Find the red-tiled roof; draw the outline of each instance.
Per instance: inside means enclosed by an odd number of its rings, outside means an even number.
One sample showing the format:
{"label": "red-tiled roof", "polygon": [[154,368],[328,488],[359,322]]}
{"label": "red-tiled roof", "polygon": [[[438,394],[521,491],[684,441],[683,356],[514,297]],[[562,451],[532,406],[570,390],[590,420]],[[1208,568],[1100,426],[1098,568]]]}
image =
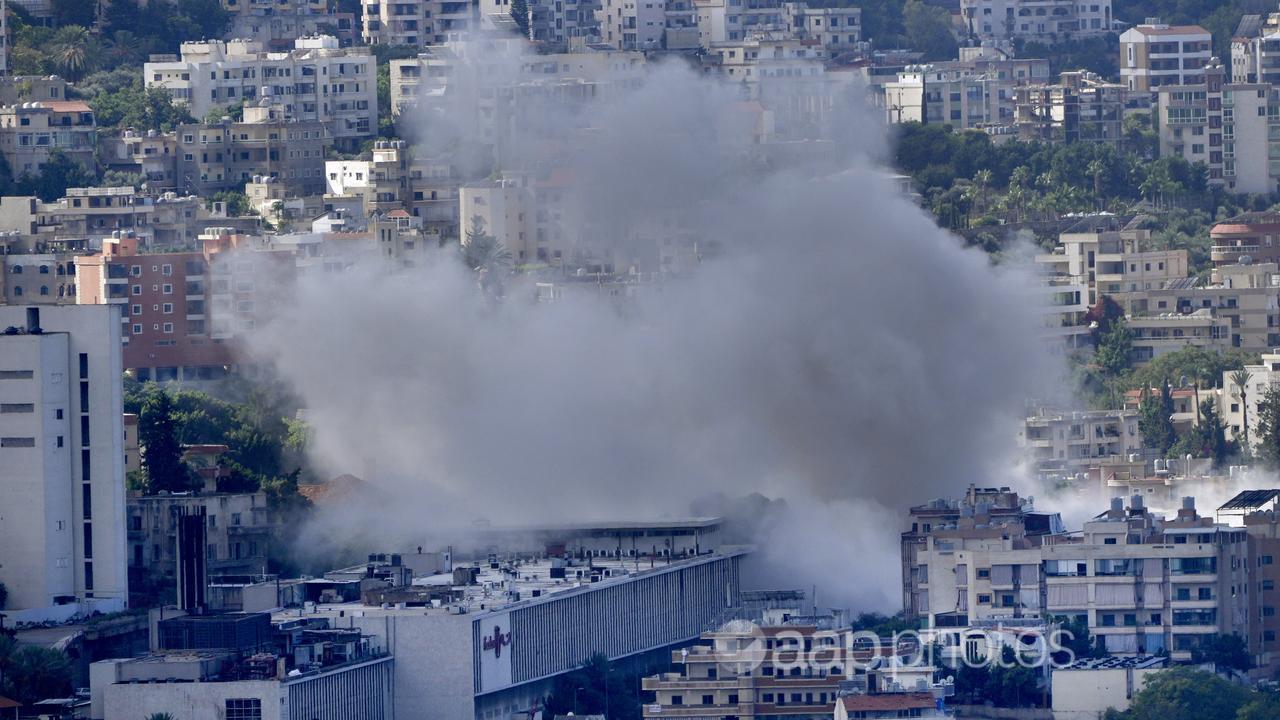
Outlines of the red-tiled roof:
{"label": "red-tiled roof", "polygon": [[82,101],[40,101],[42,105],[58,112],[92,112],[91,107]]}
{"label": "red-tiled roof", "polygon": [[846,710],[851,712],[860,711],[887,711],[933,708],[937,706],[934,696],[929,693],[887,693],[885,694],[851,695],[841,698]]}
{"label": "red-tiled roof", "polygon": [[387,215],[388,218],[396,219],[407,218],[411,217],[409,213],[402,209],[398,209],[390,212]]}
{"label": "red-tiled roof", "polygon": [[0,696],[0,709],[9,709],[22,707],[22,704],[17,701],[4,696]]}

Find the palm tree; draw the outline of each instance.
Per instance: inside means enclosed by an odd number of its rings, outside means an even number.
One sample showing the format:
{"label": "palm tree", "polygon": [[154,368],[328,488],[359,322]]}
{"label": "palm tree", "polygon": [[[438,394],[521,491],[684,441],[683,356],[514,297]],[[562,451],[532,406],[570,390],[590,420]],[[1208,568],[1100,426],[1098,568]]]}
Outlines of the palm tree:
{"label": "palm tree", "polygon": [[146,720],[175,720],[172,714],[165,712],[159,712],[157,713],[153,713],[147,716]]}
{"label": "palm tree", "polygon": [[1232,383],[1237,389],[1242,412],[1242,452],[1247,455],[1250,451],[1248,436],[1249,430],[1247,396],[1247,386],[1253,375],[1247,369],[1241,368],[1231,373],[1229,377]]}
{"label": "palm tree", "polygon": [[513,256],[498,239],[486,232],[484,219],[477,214],[471,220],[471,227],[467,230],[465,239],[461,246],[462,259],[468,268],[477,271],[501,271],[511,266]]}
{"label": "palm tree", "polygon": [[78,79],[90,70],[96,61],[93,39],[88,30],[79,26],[70,25],[60,28],[54,36],[51,45],[53,62],[60,71],[69,78]]}
{"label": "palm tree", "polygon": [[988,198],[989,189],[992,181],[992,172],[988,169],[983,169],[974,174],[973,180],[979,191],[979,198],[981,202],[981,213],[985,214],[987,210]]}
{"label": "palm tree", "polygon": [[1103,202],[1101,186],[1101,180],[1102,176],[1106,171],[1106,164],[1099,158],[1090,162],[1087,169],[1093,180],[1093,190],[1095,198],[1101,208]]}

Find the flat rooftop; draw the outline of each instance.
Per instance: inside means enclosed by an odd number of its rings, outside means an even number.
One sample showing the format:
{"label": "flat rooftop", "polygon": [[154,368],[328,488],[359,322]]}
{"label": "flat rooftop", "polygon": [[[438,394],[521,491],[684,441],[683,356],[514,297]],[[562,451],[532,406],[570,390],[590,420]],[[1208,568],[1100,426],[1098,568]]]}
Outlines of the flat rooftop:
{"label": "flat rooftop", "polygon": [[[538,603],[580,592],[588,592],[675,570],[744,555],[752,550],[748,547],[728,547],[703,555],[672,558],[669,562],[661,558],[591,558],[569,562],[551,558],[543,558],[498,562],[496,569],[487,562],[480,562],[475,584],[454,585],[452,573],[442,573],[413,579],[411,587],[426,591],[430,589],[450,590],[459,596],[454,600],[419,606],[369,605],[360,602],[318,603],[310,608],[292,608],[275,611],[274,620],[278,622],[294,618],[311,616],[334,617],[342,615],[360,616],[475,615]],[[564,579],[551,577],[552,572],[559,564],[565,572]],[[455,564],[455,569],[478,566],[471,564]]]}

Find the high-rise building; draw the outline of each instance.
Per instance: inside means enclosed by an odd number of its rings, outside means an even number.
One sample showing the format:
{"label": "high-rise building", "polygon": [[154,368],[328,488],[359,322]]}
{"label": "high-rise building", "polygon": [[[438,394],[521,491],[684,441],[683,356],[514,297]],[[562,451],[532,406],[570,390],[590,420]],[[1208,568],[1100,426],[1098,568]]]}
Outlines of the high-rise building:
{"label": "high-rise building", "polygon": [[1161,86],[1195,84],[1203,82],[1203,68],[1212,56],[1212,35],[1199,25],[1172,26],[1155,21],[1128,29],[1120,37],[1120,74],[1122,83],[1126,84],[1131,93],[1155,92]]}
{"label": "high-rise building", "polygon": [[129,594],[125,561],[125,505],[120,334],[118,310],[105,306],[0,306],[0,580],[8,590],[7,612],[12,620],[69,617],[77,612],[122,610]]}

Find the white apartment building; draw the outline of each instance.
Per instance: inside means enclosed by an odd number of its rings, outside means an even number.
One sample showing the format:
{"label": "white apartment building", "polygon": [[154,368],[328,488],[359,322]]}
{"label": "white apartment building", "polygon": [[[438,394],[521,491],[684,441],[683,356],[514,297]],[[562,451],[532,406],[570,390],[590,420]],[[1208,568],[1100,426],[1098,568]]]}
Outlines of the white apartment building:
{"label": "white apartment building", "polygon": [[1158,89],[1157,108],[1154,119],[1159,136],[1161,156],[1175,156],[1207,166],[1209,183],[1236,193],[1270,194],[1277,191],[1280,174],[1280,156],[1280,138],[1270,129],[1280,116],[1280,95],[1268,83],[1227,83],[1226,71],[1220,63],[1210,62],[1204,69],[1203,83],[1185,86],[1162,86]]}
{"label": "white apartment building", "polygon": [[964,627],[976,621],[1048,615],[1086,622],[1091,634],[1111,653],[1155,653],[1166,649],[1176,661],[1189,659],[1192,651],[1219,634],[1238,633],[1247,639],[1255,621],[1250,615],[1248,594],[1239,591],[1248,581],[1252,556],[1245,528],[1217,524],[1197,514],[1193,498],[1186,498],[1174,519],[1152,515],[1137,495],[1128,507],[1117,497],[1108,511],[1085,523],[1080,533],[1030,537],[1015,533],[979,513],[932,529],[923,548],[915,552],[916,574],[931,626]]}
{"label": "white apartment building", "polygon": [[861,39],[861,8],[856,7],[834,8],[812,8],[803,2],[789,2],[784,4],[783,9],[792,33],[800,39],[815,40],[831,54],[855,49]]}
{"label": "white apartment building", "polygon": [[1160,86],[1198,84],[1203,83],[1203,69],[1212,55],[1212,35],[1200,26],[1171,26],[1164,24],[1153,23],[1140,25],[1125,31],[1120,37],[1120,68],[1121,82],[1128,86],[1128,91],[1138,93],[1155,92]]}
{"label": "white apartment building", "polygon": [[1256,443],[1255,431],[1259,416],[1259,404],[1270,389],[1280,387],[1280,352],[1273,351],[1262,353],[1258,364],[1244,366],[1249,377],[1243,388],[1236,385],[1232,372],[1224,372],[1222,378],[1222,391],[1220,413],[1227,428],[1228,437],[1242,443],[1246,419],[1249,427],[1250,444]]}
{"label": "white apartment building", "polygon": [[0,306],[0,579],[10,592],[6,612],[10,622],[66,618],[93,610],[109,612],[125,608],[129,596],[125,561],[123,435],[119,312],[113,306]]}
{"label": "white apartment building", "polygon": [[1018,438],[1020,446],[1028,451],[1038,470],[1053,470],[1070,475],[1083,471],[1105,459],[1127,456],[1143,452],[1142,436],[1138,426],[1138,413],[1128,410],[1058,412],[1045,408],[1037,408],[1034,414],[1027,418]]}
{"label": "white apartment building", "polygon": [[462,38],[463,34],[476,29],[478,21],[477,6],[469,0],[363,0],[362,5],[363,40],[369,44],[405,45],[424,47]]}
{"label": "white apartment building", "polygon": [[666,28],[666,0],[602,0],[600,8],[595,12],[601,42],[619,50],[657,50],[663,48]]}
{"label": "white apartment building", "polygon": [[268,98],[283,107],[286,120],[317,121],[327,125],[336,145],[348,149],[357,147],[363,139],[375,134],[378,126],[376,64],[373,55],[365,48],[342,48],[333,36],[298,38],[292,51],[268,52],[260,42],[248,40],[183,42],[180,57],[156,56],[143,67],[146,85],[165,88],[197,118],[202,117],[212,108]]}
{"label": "white apartment building", "polygon": [[1112,30],[1112,0],[960,0],[960,13],[969,34],[983,39],[1020,40],[1033,40],[1043,42],[1054,42],[1106,34]]}

